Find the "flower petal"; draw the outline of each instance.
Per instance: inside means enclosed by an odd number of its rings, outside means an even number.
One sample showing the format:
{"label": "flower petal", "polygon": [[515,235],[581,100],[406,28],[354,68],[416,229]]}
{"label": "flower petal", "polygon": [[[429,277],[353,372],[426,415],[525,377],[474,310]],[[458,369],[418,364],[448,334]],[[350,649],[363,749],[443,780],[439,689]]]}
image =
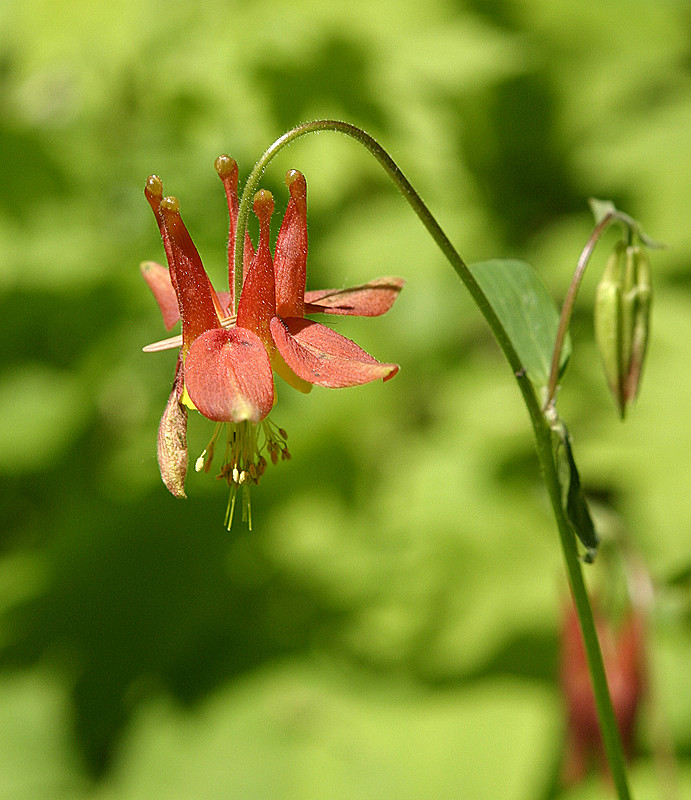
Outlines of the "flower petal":
{"label": "flower petal", "polygon": [[229,292],[221,292],[217,292],[217,297],[222,311],[225,316],[221,318],[221,324],[224,324],[224,320],[229,315],[234,315],[234,309],[232,306],[232,294]]}
{"label": "flower petal", "polygon": [[276,241],[274,264],[277,314],[282,317],[304,317],[304,302],[308,245],[306,195],[306,182],[304,177],[298,170],[289,170],[286,176],[286,182],[290,192],[290,199]]}
{"label": "flower petal", "polygon": [[379,362],[350,340],[321,324],[301,318],[286,318],[274,317],[271,322],[271,332],[277,348],[288,366],[302,379],[321,386],[339,388],[363,384],[379,379],[386,380],[392,378],[399,369],[398,365]]}
{"label": "flower petal", "polygon": [[145,261],[140,264],[140,270],[143,277],[153,294],[160,308],[166,330],[170,330],[180,318],[180,312],[177,297],[171,281],[170,273],[167,268],[153,261]]}
{"label": "flower petal", "polygon": [[271,319],[275,314],[275,297],[274,268],[270,248],[270,221],[274,206],[272,194],[264,190],[256,192],[253,208],[260,222],[260,235],[256,254],[244,278],[243,287],[237,310],[237,326],[250,330],[259,336],[269,351],[274,349],[269,328]]}
{"label": "flower petal", "polygon": [[392,306],[406,281],[396,277],[382,277],[361,285],[340,290],[334,289],[311,291],[305,293],[305,313],[309,314],[321,312],[325,313],[371,317],[385,314]]}
{"label": "flower petal", "polygon": [[195,338],[206,330],[220,326],[218,320],[226,314],[205,271],[198,252],[181,218],[178,199],[171,197],[163,197],[163,184],[157,176],[152,175],[146,180],[145,195],[155,215],[163,242],[169,266],[171,283],[177,296],[182,319],[183,355],[187,353],[190,345]]}
{"label": "flower petal", "polygon": [[[238,188],[238,169],[236,161],[223,153],[216,159],[215,168],[224,186],[226,195],[229,214],[228,259],[229,273],[229,290],[227,302],[222,299],[226,309],[230,308],[231,314],[235,307],[235,281],[234,254],[236,238],[237,221],[239,209]],[[255,254],[253,246],[248,233],[246,231],[244,245],[243,262],[245,269],[248,269]]]}
{"label": "flower petal", "polygon": [[184,487],[188,461],[188,454],[186,437],[187,425],[187,410],[180,402],[183,385],[181,363],[179,359],[174,385],[159,426],[157,448],[158,461],[162,479],[167,488],[174,496],[182,498],[186,497]]}
{"label": "flower petal", "polygon": [[256,424],[269,413],[274,401],[274,390],[271,366],[267,352],[261,340],[251,331],[241,328],[209,330],[197,338],[192,344],[185,361],[185,385],[190,398],[201,414],[214,421],[240,422],[247,420]]}

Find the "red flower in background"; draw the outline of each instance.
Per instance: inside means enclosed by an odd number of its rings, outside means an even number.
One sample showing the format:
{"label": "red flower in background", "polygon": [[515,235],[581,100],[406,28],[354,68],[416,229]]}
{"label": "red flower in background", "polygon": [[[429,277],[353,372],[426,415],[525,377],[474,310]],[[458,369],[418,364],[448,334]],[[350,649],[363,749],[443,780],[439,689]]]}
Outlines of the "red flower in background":
{"label": "red flower in background", "polygon": [[[583,779],[592,764],[605,772],[607,765],[587,661],[577,614],[572,604],[568,606],[562,629],[561,684],[567,712],[567,746],[563,774],[565,783],[570,785]],[[616,629],[603,615],[593,610],[613,707],[618,723],[625,755],[630,759],[633,751],[636,718],[645,687],[644,627],[642,613],[630,610]]]}
{"label": "red flower in background", "polygon": [[[272,257],[269,238],[270,221],[274,205],[270,192],[258,191],[253,206],[261,227],[256,251],[247,235],[244,244],[242,292],[234,315],[234,254],[238,211],[237,164],[225,155],[215,162],[226,191],[230,220],[228,251],[230,292],[216,293],[181,217],[177,199],[163,196],[162,183],[155,175],[149,178],[144,191],[157,219],[168,262],[168,269],[154,262],[142,263],[142,273],[159,305],[167,329],[182,318],[182,335],[144,349],[151,351],[180,346],[173,388],[159,427],[158,458],[163,482],[174,495],[183,497],[187,462],[186,429],[188,407],[214,421],[227,424],[227,442],[221,474],[232,487],[226,523],[231,523],[237,486],[258,482],[266,466],[265,451],[274,462],[289,455],[284,431],[273,426],[266,418],[275,402],[274,371],[297,389],[308,392],[313,384],[334,388],[359,385],[379,379],[388,380],[398,372],[398,365],[379,362],[354,343],[323,325],[305,318],[305,314],[326,313],[377,317],[390,309],[404,283],[400,278],[381,278],[351,289],[305,292],[307,249],[306,179],[293,169],[287,175],[290,198]],[[196,467],[209,469],[220,427]],[[249,512],[247,496],[244,511]]]}

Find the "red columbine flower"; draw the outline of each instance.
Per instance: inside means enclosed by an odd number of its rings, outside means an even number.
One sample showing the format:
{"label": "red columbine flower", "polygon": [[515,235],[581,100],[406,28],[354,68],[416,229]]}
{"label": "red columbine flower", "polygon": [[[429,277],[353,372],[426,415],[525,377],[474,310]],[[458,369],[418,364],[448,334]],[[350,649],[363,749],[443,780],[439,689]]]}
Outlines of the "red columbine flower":
{"label": "red columbine flower", "polygon": [[[142,263],[142,273],[155,296],[168,330],[181,318],[183,335],[145,348],[151,351],[181,346],[173,388],[159,427],[158,458],[163,482],[174,495],[183,497],[187,458],[186,434],[187,408],[195,409],[208,418],[219,423],[210,444],[195,466],[209,470],[215,445],[224,422],[228,431],[221,476],[232,486],[226,522],[231,524],[237,486],[258,483],[266,466],[265,451],[273,462],[289,456],[285,431],[274,426],[266,418],[275,401],[272,369],[301,391],[310,391],[312,384],[333,387],[353,386],[379,379],[387,380],[397,373],[398,365],[380,363],[353,342],[323,325],[305,319],[306,312],[377,316],[388,311],[404,284],[400,278],[382,278],[352,289],[305,292],[307,248],[306,181],[299,172],[291,170],[286,179],[291,195],[272,258],[269,239],[270,221],[274,205],[271,194],[262,190],[256,193],[253,206],[261,227],[256,253],[249,237],[245,236],[243,265],[244,283],[234,317],[234,254],[238,211],[237,164],[225,155],[215,162],[226,191],[230,220],[228,251],[230,292],[216,294],[181,218],[177,199],[163,196],[161,180],[151,175],[144,191],[157,219],[170,269],[153,262]],[[243,516],[249,513],[248,493],[244,494]]]}

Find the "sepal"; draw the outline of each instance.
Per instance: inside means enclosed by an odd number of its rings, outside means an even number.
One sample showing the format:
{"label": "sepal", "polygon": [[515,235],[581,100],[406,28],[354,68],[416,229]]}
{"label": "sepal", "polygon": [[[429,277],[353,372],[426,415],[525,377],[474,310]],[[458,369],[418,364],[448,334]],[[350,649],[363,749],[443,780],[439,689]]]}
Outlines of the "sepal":
{"label": "sepal", "polygon": [[648,342],[652,293],[649,261],[646,254],[640,247],[619,242],[609,259],[596,292],[594,321],[596,342],[609,387],[622,420],[627,409],[637,395]]}

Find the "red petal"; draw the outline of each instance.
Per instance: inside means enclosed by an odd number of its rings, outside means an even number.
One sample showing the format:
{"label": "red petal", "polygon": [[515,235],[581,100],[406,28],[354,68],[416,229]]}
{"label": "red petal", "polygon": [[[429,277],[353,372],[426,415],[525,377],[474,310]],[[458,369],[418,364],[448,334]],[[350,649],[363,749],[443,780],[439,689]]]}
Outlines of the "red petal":
{"label": "red petal", "polygon": [[234,253],[238,212],[239,208],[238,191],[238,168],[235,160],[224,154],[216,158],[215,168],[224,186],[226,195],[229,214],[229,233],[227,249],[229,272],[229,288],[230,300],[227,305],[232,304],[234,309]]}
{"label": "red petal", "polygon": [[260,235],[257,252],[245,276],[237,312],[237,327],[249,329],[259,336],[269,350],[273,348],[269,327],[271,318],[275,315],[275,297],[273,261],[270,250],[270,221],[274,206],[273,199],[269,192],[261,190],[255,195],[254,210],[260,221]]}
{"label": "red petal", "polygon": [[151,290],[160,308],[166,330],[170,330],[180,318],[179,306],[176,294],[172,284],[169,270],[156,262],[148,261],[140,265],[142,276]]}
{"label": "red petal", "polygon": [[291,197],[276,241],[274,264],[276,291],[276,313],[281,317],[304,317],[304,303],[308,241],[307,229],[306,184],[304,176],[296,170],[290,170],[286,176],[286,183],[289,188]]}
{"label": "red petal", "polygon": [[305,313],[316,313],[321,312],[333,314],[350,315],[370,317],[382,315],[392,307],[405,282],[403,279],[395,277],[383,277],[371,281],[365,284],[340,290],[335,289],[311,291],[305,294]]}
{"label": "red petal", "polygon": [[234,308],[231,307],[232,294],[229,292],[217,292],[218,301],[220,306],[223,313],[221,319],[225,318],[225,317],[234,315]]}
{"label": "red petal", "polygon": [[165,198],[161,201],[160,208],[166,232],[169,238],[173,257],[171,268],[175,273],[174,281],[177,287],[182,313],[183,351],[186,351],[194,340],[205,331],[220,326],[217,309],[220,308],[198,252],[183,222],[179,212],[179,204],[175,198]]}
{"label": "red petal", "polygon": [[257,423],[269,413],[274,401],[274,392],[272,372],[268,355],[262,341],[251,331],[241,328],[209,330],[194,340],[185,361],[185,385],[190,398],[201,414],[214,421],[240,422],[246,420]]}
{"label": "red petal", "polygon": [[[237,221],[239,209],[238,188],[238,169],[236,161],[226,155],[221,155],[216,159],[215,166],[217,172],[223,183],[226,195],[229,214],[228,258],[229,274],[229,300],[225,304],[226,308],[230,309],[229,313],[233,314],[235,310],[235,283],[234,254],[236,238]],[[255,254],[254,248],[247,232],[246,231],[244,244],[243,263],[244,267],[248,269]]]}
{"label": "red petal", "polygon": [[275,316],[271,322],[271,332],[277,348],[289,367],[302,379],[321,386],[339,388],[363,384],[379,379],[386,380],[392,378],[399,369],[398,365],[379,362],[353,342],[319,323],[300,318],[281,319]]}

